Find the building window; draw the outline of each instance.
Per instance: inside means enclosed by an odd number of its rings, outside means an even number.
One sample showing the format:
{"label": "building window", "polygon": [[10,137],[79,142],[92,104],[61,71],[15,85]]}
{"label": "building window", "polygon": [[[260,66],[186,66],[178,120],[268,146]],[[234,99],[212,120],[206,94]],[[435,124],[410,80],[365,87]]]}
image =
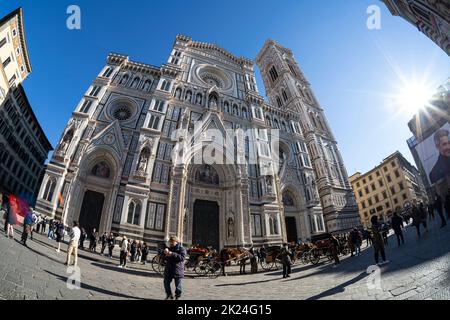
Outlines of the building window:
{"label": "building window", "polygon": [[359,197],[363,197],[363,194],[361,190],[358,191]]}
{"label": "building window", "polygon": [[278,74],[276,69],[275,66],[271,66],[273,67],[269,70],[269,75],[271,80],[273,81],[271,82],[276,82],[274,81],[278,78]]}
{"label": "building window", "polygon": [[394,172],[397,179],[398,178],[400,177],[399,171],[398,170],[394,170],[396,171]]}
{"label": "building window", "polygon": [[282,103],[282,99],[281,101],[280,97],[277,96],[276,99],[278,107],[281,108],[283,104]]}
{"label": "building window", "polygon": [[372,206],[373,204],[371,197],[370,199],[368,199],[369,206]]}
{"label": "building window", "polygon": [[257,214],[252,214],[252,236],[255,237],[261,237],[262,235],[262,228],[261,219],[261,215]]}
{"label": "building window", "polygon": [[43,196],[43,199],[48,201],[52,201],[56,185],[56,179],[52,178],[49,178],[46,185]]}
{"label": "building window", "polygon": [[387,199],[387,195],[386,191],[384,191],[382,192],[383,198],[383,199]]}
{"label": "building window", "polygon": [[156,130],[159,130],[159,127],[161,116],[154,115],[152,114],[149,121],[148,128]]}
{"label": "building window", "polygon": [[372,181],[373,179],[371,175],[369,175],[368,179],[369,177],[369,181]]}
{"label": "building window", "polygon": [[366,207],[366,205],[365,201],[362,201],[361,204],[363,209],[367,208]]}
{"label": "building window", "polygon": [[141,209],[141,203],[138,201],[133,200],[129,203],[128,212],[127,223],[137,225],[139,225],[140,221]]}
{"label": "building window", "polygon": [[362,180],[363,184],[366,184],[366,180],[364,179]]}
{"label": "building window", "polygon": [[0,42],[0,48],[1,48],[7,43],[7,39],[5,38],[3,38]]}
{"label": "building window", "polygon": [[113,71],[114,70],[110,67],[108,67],[102,75],[102,77],[104,77],[109,78],[111,75]]}
{"label": "building window", "polygon": [[376,171],[376,176],[379,177],[380,176],[380,172],[378,171]]}
{"label": "building window", "polygon": [[388,182],[390,182],[388,183],[392,182],[392,180],[390,176],[391,175],[387,175],[386,177]]}
{"label": "building window", "polygon": [[100,86],[94,86],[90,92],[89,95],[95,97],[97,97],[98,93],[100,92],[101,88]]}
{"label": "building window", "polygon": [[396,198],[393,199],[394,203],[394,204],[398,204],[398,199]]}
{"label": "building window", "polygon": [[166,91],[170,91],[171,82],[167,80],[163,80],[160,87],[160,90]]}
{"label": "building window", "polygon": [[357,189],[358,188],[360,187],[360,183],[358,181],[356,184]]}
{"label": "building window", "polygon": [[402,194],[403,200],[407,200],[407,195],[405,193],[403,195]]}
{"label": "building window", "polygon": [[396,166],[396,165],[395,161],[393,161],[392,160],[391,165],[394,169]]}
{"label": "building window", "polygon": [[374,190],[375,192],[376,188],[375,184],[372,184],[371,186],[373,192]]}
{"label": "building window", "polygon": [[282,95],[285,102],[288,100],[288,96],[285,90],[282,90]]}
{"label": "building window", "polygon": [[160,100],[156,100],[153,107],[153,110],[160,112],[164,112],[164,110],[165,102]]}
{"label": "building window", "polygon": [[367,187],[365,187],[365,193],[366,195],[369,194],[369,188]]}
{"label": "building window", "polygon": [[384,184],[382,180],[377,181],[379,182],[379,186],[382,187],[384,186]]}
{"label": "building window", "polygon": [[146,228],[149,229],[161,231],[165,230],[164,229],[164,220],[166,208],[166,204],[155,203],[151,202],[148,206],[147,216],[146,223]]}
{"label": "building window", "polygon": [[384,172],[387,172],[388,170],[388,168],[387,167],[383,167]]}
{"label": "building window", "polygon": [[388,202],[387,201],[385,205],[387,209],[388,208],[390,207],[390,203]]}
{"label": "building window", "polygon": [[275,215],[274,217],[269,217],[269,225],[270,235],[277,235],[279,234],[278,229],[278,219]]}
{"label": "building window", "polygon": [[379,197],[380,196],[376,195],[374,197],[376,203],[380,202],[379,201]]}
{"label": "building window", "polygon": [[402,182],[400,182],[399,185],[400,190],[404,190],[404,186]]}
{"label": "building window", "polygon": [[395,193],[395,187],[394,186],[390,188],[391,194],[394,195]]}
{"label": "building window", "polygon": [[3,66],[5,69],[10,62],[11,62],[11,59],[8,55],[8,58],[3,62]]}

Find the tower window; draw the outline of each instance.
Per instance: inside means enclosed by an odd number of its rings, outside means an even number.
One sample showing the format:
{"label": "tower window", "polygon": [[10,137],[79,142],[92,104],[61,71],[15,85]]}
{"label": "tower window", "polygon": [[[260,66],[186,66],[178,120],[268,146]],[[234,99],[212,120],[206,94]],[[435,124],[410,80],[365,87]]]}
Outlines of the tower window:
{"label": "tower window", "polygon": [[285,90],[282,90],[282,95],[284,99],[284,101],[287,101],[288,100],[288,96]]}
{"label": "tower window", "polygon": [[270,79],[271,77],[272,82],[275,82],[278,77],[278,74],[276,69],[275,66],[271,66],[273,67],[269,70]]}

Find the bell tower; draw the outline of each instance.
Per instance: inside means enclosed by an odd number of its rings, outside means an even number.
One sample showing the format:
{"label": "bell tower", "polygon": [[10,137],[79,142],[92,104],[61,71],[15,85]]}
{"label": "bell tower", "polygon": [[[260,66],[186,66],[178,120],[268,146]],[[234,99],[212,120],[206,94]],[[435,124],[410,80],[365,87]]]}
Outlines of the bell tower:
{"label": "bell tower", "polygon": [[256,61],[261,73],[268,98],[271,104],[280,110],[292,112],[299,115],[303,135],[306,141],[313,165],[317,187],[321,200],[325,222],[329,232],[337,232],[346,231],[360,224],[358,210],[354,196],[342,158],[324,112],[313,93],[309,84],[295,59],[292,51],[272,40],[268,40],[258,55]]}

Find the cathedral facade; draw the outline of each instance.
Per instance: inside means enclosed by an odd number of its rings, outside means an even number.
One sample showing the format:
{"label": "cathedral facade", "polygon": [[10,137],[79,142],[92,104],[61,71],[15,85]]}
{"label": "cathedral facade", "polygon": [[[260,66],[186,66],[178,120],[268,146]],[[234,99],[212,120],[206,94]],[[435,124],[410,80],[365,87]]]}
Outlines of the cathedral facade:
{"label": "cathedral facade", "polygon": [[259,94],[255,78],[253,61],[235,56],[216,45],[194,41],[189,37],[178,35],[167,63],[158,67],[132,61],[126,55],[110,54],[105,65],[76,108],[63,133],[58,146],[48,166],[39,194],[36,212],[62,221],[69,225],[76,220],[89,232],[93,229],[147,241],[153,246],[173,235],[179,236],[185,244],[210,245],[216,247],[279,244],[285,241],[306,240],[318,233],[346,231],[360,223],[356,205],[343,162],[323,111],[317,102],[291,51],[272,41],[267,41],[256,60],[261,72],[268,97],[268,102]]}

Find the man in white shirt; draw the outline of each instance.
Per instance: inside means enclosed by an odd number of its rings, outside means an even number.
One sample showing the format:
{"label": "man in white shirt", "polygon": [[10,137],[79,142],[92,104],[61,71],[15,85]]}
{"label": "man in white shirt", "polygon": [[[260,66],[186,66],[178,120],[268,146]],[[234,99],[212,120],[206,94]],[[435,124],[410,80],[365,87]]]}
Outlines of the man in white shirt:
{"label": "man in white shirt", "polygon": [[73,252],[74,258],[74,266],[77,266],[77,250],[81,233],[81,231],[78,226],[78,222],[74,221],[72,230],[70,234],[70,239],[68,247],[67,256],[67,266],[70,266],[70,259]]}

